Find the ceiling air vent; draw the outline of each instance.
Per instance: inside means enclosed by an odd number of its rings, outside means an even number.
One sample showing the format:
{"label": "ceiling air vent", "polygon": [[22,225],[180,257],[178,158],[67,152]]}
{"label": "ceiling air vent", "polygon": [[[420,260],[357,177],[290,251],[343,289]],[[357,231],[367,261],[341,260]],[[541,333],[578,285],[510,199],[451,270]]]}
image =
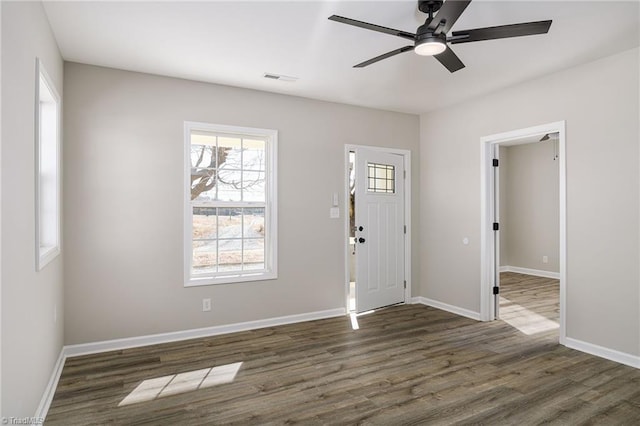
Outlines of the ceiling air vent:
{"label": "ceiling air vent", "polygon": [[289,76],[272,73],[264,73],[263,77],[269,79],[270,79],[289,82],[294,82],[298,80],[298,78],[296,77]]}

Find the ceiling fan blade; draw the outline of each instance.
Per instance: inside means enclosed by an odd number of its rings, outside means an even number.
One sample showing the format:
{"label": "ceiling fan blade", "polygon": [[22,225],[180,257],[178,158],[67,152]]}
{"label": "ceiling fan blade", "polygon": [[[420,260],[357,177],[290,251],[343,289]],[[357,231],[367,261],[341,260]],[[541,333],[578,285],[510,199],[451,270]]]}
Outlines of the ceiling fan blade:
{"label": "ceiling fan blade", "polygon": [[415,38],[415,34],[404,31],[381,26],[369,23],[348,18],[336,15],[332,15],[327,19],[334,21],[370,30],[392,35],[408,39],[413,41]]}
{"label": "ceiling fan blade", "polygon": [[[459,18],[471,1],[472,0],[446,0],[427,27],[436,34],[447,33]],[[442,20],[444,22],[441,26]]]}
{"label": "ceiling fan blade", "polygon": [[443,52],[433,57],[436,59],[452,73],[461,69],[465,67],[465,66],[455,53],[447,45],[447,49]]}
{"label": "ceiling fan blade", "polygon": [[356,68],[360,68],[365,67],[374,63],[382,60],[396,55],[402,53],[413,50],[415,46],[404,46],[404,47],[388,52],[384,54],[363,62],[358,64],[353,67]]}
{"label": "ceiling fan blade", "polygon": [[505,38],[542,34],[547,33],[553,20],[546,21],[541,21],[490,27],[467,30],[454,31],[451,37],[448,41],[453,44]]}

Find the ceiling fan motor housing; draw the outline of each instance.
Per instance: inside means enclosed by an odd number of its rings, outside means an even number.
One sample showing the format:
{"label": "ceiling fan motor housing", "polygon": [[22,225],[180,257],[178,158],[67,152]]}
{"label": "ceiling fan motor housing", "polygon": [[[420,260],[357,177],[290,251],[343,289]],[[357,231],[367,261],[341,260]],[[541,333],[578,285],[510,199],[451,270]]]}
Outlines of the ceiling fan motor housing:
{"label": "ceiling fan motor housing", "polygon": [[429,23],[425,23],[418,28],[415,38],[416,45],[426,42],[427,40],[432,41],[440,41],[446,44],[446,35],[442,32],[436,35],[433,30],[429,29],[428,24]]}
{"label": "ceiling fan motor housing", "polygon": [[[418,28],[415,38],[415,52],[420,55],[432,55],[440,53],[446,49],[446,34],[442,33],[436,34],[430,29],[428,28],[428,24],[424,24]],[[438,46],[434,52],[434,47],[429,49],[425,49],[427,45],[434,46]]]}

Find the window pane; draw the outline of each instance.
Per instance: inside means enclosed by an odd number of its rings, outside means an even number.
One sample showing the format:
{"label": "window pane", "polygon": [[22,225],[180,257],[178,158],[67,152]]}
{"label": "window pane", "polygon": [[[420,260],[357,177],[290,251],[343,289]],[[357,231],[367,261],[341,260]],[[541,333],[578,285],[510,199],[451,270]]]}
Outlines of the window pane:
{"label": "window pane", "polygon": [[265,221],[264,223],[265,215],[265,208],[245,208],[243,211],[243,238],[264,238],[265,234]]}
{"label": "window pane", "polygon": [[244,239],[243,264],[243,269],[248,270],[264,269],[264,239]]}
{"label": "window pane", "polygon": [[368,192],[387,193],[395,193],[395,167],[391,165],[368,163]]}
{"label": "window pane", "polygon": [[243,269],[244,271],[259,270],[263,270],[265,269],[265,265],[264,262],[262,263],[246,263],[243,265]]}
{"label": "window pane", "polygon": [[216,208],[193,207],[193,225],[192,234],[194,240],[209,239],[215,239],[217,236],[217,223]]}
{"label": "window pane", "polygon": [[265,145],[265,141],[263,140],[243,139],[243,153],[242,168],[245,170],[264,171],[266,166]]}
{"label": "window pane", "polygon": [[191,130],[190,135],[190,143],[193,145],[209,145],[216,146],[216,136],[208,131]]}
{"label": "window pane", "polygon": [[191,199],[201,201],[210,201],[216,199],[216,187],[215,185],[216,171],[213,169],[193,168],[191,170]]}
{"label": "window pane", "polygon": [[55,258],[60,251],[59,236],[60,213],[59,192],[60,167],[59,160],[59,126],[60,102],[54,86],[48,79],[41,63],[37,59],[37,70],[39,77],[36,83],[38,99],[36,118],[36,161],[35,168],[37,173],[35,185],[38,196],[35,207],[38,224],[38,231],[35,242],[37,257],[35,266],[38,271]]}
{"label": "window pane", "polygon": [[218,234],[220,239],[238,239],[242,238],[242,208],[218,208]]}
{"label": "window pane", "polygon": [[216,168],[216,149],[215,145],[191,145],[191,153],[190,157],[191,161],[191,167],[208,168]]}
{"label": "window pane", "polygon": [[242,172],[243,179],[242,183],[243,191],[243,201],[256,202],[265,202],[265,172]]}
{"label": "window pane", "polygon": [[58,245],[57,217],[58,213],[58,174],[57,151],[58,147],[57,140],[57,104],[53,102],[46,102],[40,101],[40,118],[39,171],[39,189],[40,239],[40,248],[53,247]]}
{"label": "window pane", "polygon": [[218,136],[218,146],[222,148],[227,148],[238,151],[238,153],[241,148],[242,144],[242,140],[240,137],[226,136]]}
{"label": "window pane", "polygon": [[219,240],[219,271],[240,271],[242,268],[242,239],[231,239],[227,240]]}
{"label": "window pane", "polygon": [[221,169],[217,175],[218,189],[217,200],[222,201],[241,201],[242,173],[238,170],[227,170]]}
{"label": "window pane", "polygon": [[218,158],[219,168],[222,170],[240,170],[242,166],[242,157],[241,140],[240,138],[226,137],[218,137]]}
{"label": "window pane", "polygon": [[240,271],[242,259],[242,208],[220,208],[218,220],[219,226],[219,235],[221,239],[219,242],[219,271]]}
{"label": "window pane", "polygon": [[217,272],[217,259],[216,240],[206,240],[204,241],[193,241],[193,248],[192,273],[199,274],[206,273]]}

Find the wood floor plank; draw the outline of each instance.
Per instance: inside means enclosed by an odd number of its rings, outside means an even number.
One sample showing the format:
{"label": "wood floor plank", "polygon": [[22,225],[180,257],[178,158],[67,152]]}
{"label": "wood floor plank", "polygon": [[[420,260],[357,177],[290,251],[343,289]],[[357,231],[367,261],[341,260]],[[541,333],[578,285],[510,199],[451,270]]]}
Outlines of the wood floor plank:
{"label": "wood floor plank", "polygon": [[[640,371],[558,345],[558,280],[507,273],[501,274],[502,320],[486,324],[421,305],[399,305],[358,317],[360,329],[353,331],[349,317],[319,320],[224,335],[76,357],[67,359],[45,423],[49,425],[197,425],[209,424],[276,425],[295,423],[314,425],[370,424],[375,425],[416,424],[640,424]],[[227,371],[238,366],[235,376]]]}

